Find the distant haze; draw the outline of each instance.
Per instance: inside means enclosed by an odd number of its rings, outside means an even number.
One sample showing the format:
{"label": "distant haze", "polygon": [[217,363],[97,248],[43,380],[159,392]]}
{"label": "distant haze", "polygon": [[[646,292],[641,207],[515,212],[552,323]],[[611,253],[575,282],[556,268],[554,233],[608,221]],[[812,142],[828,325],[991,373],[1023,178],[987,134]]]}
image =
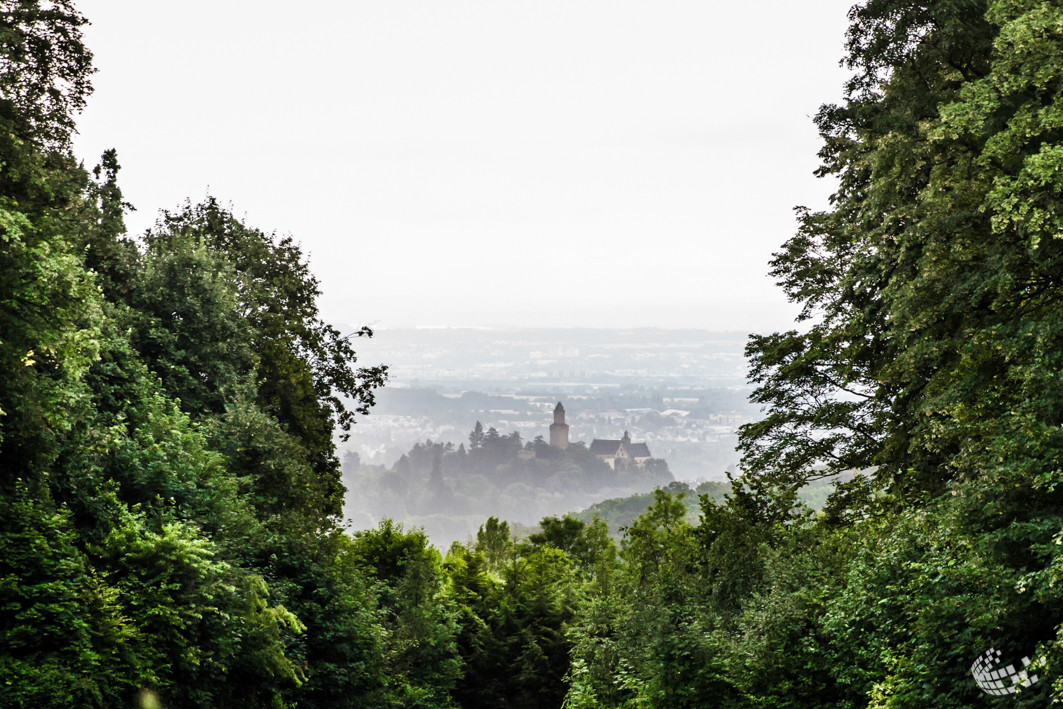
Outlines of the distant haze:
{"label": "distant haze", "polygon": [[93,23],[85,35],[97,58],[96,93],[79,122],[78,155],[91,167],[104,148],[117,148],[126,197],[140,210],[128,219],[133,232],[150,227],[156,211],[211,192],[259,227],[292,233],[312,255],[311,266],[322,280],[326,318],[392,327],[419,325],[682,327],[749,331],[785,328],[793,313],[767,275],[769,255],[794,231],[793,205],[823,208],[833,184],[813,178],[819,141],[810,117],[822,102],[838,101],[844,74],[838,66],[849,1],[743,3],[606,0],[325,2],[304,6],[271,2],[84,0],[78,5]]}
{"label": "distant haze", "polygon": [[[374,324],[385,329],[430,326],[442,323],[449,327],[475,327],[506,328],[516,321],[521,327],[538,328],[552,327],[569,328],[587,327],[612,329],[629,327],[692,328],[721,332],[762,333],[792,328],[799,308],[784,302],[680,302],[666,300],[663,293],[652,292],[645,287],[642,302],[619,301],[603,304],[595,300],[583,301],[578,292],[573,293],[570,300],[554,301],[546,297],[538,301],[494,298],[469,304],[456,297],[411,297],[403,295],[387,297],[374,294],[353,300],[345,309],[345,321]],[[632,292],[616,294],[618,298],[631,298],[640,294],[637,287]]]}

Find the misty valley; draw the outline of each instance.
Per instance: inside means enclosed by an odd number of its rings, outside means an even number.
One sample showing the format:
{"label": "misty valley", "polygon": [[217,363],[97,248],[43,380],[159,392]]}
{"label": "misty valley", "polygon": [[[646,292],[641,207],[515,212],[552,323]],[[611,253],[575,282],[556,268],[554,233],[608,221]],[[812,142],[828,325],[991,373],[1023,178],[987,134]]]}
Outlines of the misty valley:
{"label": "misty valley", "polygon": [[[743,379],[741,340],[733,334],[692,331],[671,333],[659,330],[505,330],[460,328],[419,330],[378,330],[361,355],[389,362],[389,384],[379,392],[372,411],[337,448],[348,494],[343,514],[352,529],[368,529],[383,517],[422,528],[440,548],[471,537],[490,515],[532,528],[542,517],[578,513],[603,500],[645,494],[676,481],[723,482],[738,464],[737,429],[758,416]],[[625,436],[646,445],[652,461],[615,463],[591,453],[596,439],[619,441]],[[550,445],[550,429],[558,403],[564,403],[572,445],[563,449]]]}
{"label": "misty valley", "polygon": [[[808,22],[826,12],[814,2],[757,7],[757,28],[729,21],[745,4],[650,3],[320,3],[310,12],[267,4],[93,4],[93,0],[0,0],[0,709],[852,709],[1045,707],[1063,700],[1063,5],[1031,0],[862,0],[837,16],[844,83],[811,119],[819,147],[806,156],[831,193],[820,207],[798,207],[753,275],[757,218],[772,210],[795,140],[786,129],[792,96],[810,93],[798,60],[817,49]],[[244,197],[278,186],[318,245],[343,245],[319,258],[295,236],[217,195],[162,200],[142,228],[128,194],[181,169],[203,170],[203,151],[226,159],[222,188]],[[765,277],[793,308],[785,328],[662,327],[668,323],[742,320]],[[673,249],[687,199],[710,213],[700,174],[750,199],[716,208],[704,243]],[[157,74],[175,55],[202,68],[174,82],[128,80],[144,64]],[[424,326],[375,318],[402,298],[423,305]],[[700,97],[728,119],[706,136],[684,101]],[[462,146],[432,132],[456,112],[479,142]],[[101,121],[131,146],[80,154]],[[92,112],[91,94],[105,100],[127,86],[137,110]],[[529,282],[552,299],[533,317],[517,306]],[[685,296],[693,286],[725,294],[717,313]],[[638,123],[673,96],[668,130]],[[550,178],[530,170],[523,143],[552,165]],[[702,86],[680,77],[700,61],[714,80]],[[374,141],[391,130],[405,131],[400,151]],[[620,96],[609,121],[587,110]],[[655,218],[629,207],[645,194]],[[550,141],[571,130],[580,149]],[[390,188],[382,218],[371,202]],[[681,162],[691,185],[675,188]],[[172,112],[189,124],[166,130]],[[93,28],[82,6],[105,18]]]}
{"label": "misty valley", "polygon": [[647,492],[674,482],[666,462],[661,459],[608,458],[608,462],[582,441],[559,446],[546,441],[541,434],[523,444],[519,431],[503,436],[493,426],[485,432],[478,422],[469,437],[469,444],[435,443],[416,444],[391,467],[349,464],[343,479],[349,490],[358,490],[357,495],[348,497],[344,510],[353,528],[364,528],[385,517],[424,529],[431,539],[442,546],[470,537],[489,516],[501,515],[504,519],[531,526],[541,518],[580,510],[603,499]]}

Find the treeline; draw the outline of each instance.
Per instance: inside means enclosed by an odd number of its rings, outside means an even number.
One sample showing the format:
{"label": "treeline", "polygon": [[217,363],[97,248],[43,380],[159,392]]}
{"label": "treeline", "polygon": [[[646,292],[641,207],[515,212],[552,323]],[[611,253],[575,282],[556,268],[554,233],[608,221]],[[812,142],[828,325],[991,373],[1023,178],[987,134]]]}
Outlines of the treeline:
{"label": "treeline", "polygon": [[[577,512],[573,512],[569,515],[588,524],[598,518],[607,524],[610,535],[619,543],[627,529],[656,502],[658,493],[656,489],[650,492],[633,494],[626,497],[605,499]],[[674,481],[658,488],[683,501],[687,509],[686,520],[696,524],[701,517],[701,507],[706,499],[718,504],[725,503],[732,490],[732,483],[712,481],[704,482],[693,487],[681,481]],[[851,480],[855,472],[812,481],[797,490],[797,497],[805,505],[815,511],[821,510],[839,482]]]}
{"label": "treeline", "polygon": [[[214,199],[162,213],[155,227],[138,239],[126,238],[117,159],[112,150],[92,173],[82,169],[69,150],[73,119],[91,89],[91,56],[79,39],[84,20],[67,1],[43,6],[29,0],[0,9],[0,472],[0,707],[351,707],[558,706],[564,697],[571,645],[567,630],[587,588],[610,583],[617,551],[603,524],[547,518],[538,534],[520,544],[493,518],[473,543],[453,545],[444,558],[421,532],[390,522],[350,535],[339,525],[345,492],[332,437],[369,408],[387,373],[382,367],[358,368],[350,341],[317,317],[318,286],[295,242],[247,226]],[[487,430],[469,460],[508,460],[501,438]]]}
{"label": "treeline", "polygon": [[[999,702],[971,678],[972,662],[991,648],[1033,676],[1006,701],[1031,708],[1062,698],[1063,475],[1063,7],[1020,0],[866,0],[851,11],[846,63],[852,71],[844,104],[820,110],[822,173],[840,180],[829,212],[799,211],[800,229],[773,260],[773,273],[804,310],[805,330],[752,338],[748,350],[764,419],[742,429],[743,472],[723,501],[704,495],[693,523],[685,490],[661,490],[614,544],[605,520],[546,517],[526,540],[492,517],[474,538],[437,553],[423,532],[386,521],[350,536],[338,525],[344,490],[331,436],[351,420],[344,399],[365,411],[386,372],[358,367],[348,341],[317,318],[317,286],[294,242],[250,228],[214,201],[164,214],[143,239],[125,239],[114,153],[89,174],[70,155],[71,120],[90,90],[91,57],[79,41],[83,20],[66,1],[42,5],[26,0],[3,5],[0,59],[0,702],[3,706],[340,707],[977,707]],[[419,452],[416,486],[448,485],[442,453],[429,442]],[[854,470],[815,513],[797,495],[808,483]],[[519,453],[515,440],[499,434],[493,446]]]}
{"label": "treeline", "polygon": [[332,440],[334,429],[349,427],[353,412],[341,405],[341,396],[364,412],[386,373],[382,368],[357,368],[349,340],[320,320],[315,303],[319,290],[295,242],[244,225],[214,200],[162,214],[155,227],[137,241],[124,237],[123,215],[127,209],[117,182],[118,162],[111,151],[90,174],[69,151],[74,117],[91,90],[91,55],[81,42],[83,19],[69,3],[24,0],[0,6],[0,513],[0,706],[15,707],[166,706],[170,707],[387,706],[411,694],[445,698],[448,679],[423,676],[405,663],[404,638],[388,621],[383,584],[363,569],[367,542],[352,539],[337,529],[344,493]]}
{"label": "treeline", "polygon": [[611,537],[619,543],[622,539],[626,530],[653,505],[656,499],[657,490],[662,490],[683,501],[687,509],[687,521],[696,522],[700,513],[699,501],[703,495],[715,501],[723,502],[731,488],[728,483],[718,482],[704,482],[692,488],[687,484],[677,480],[652,492],[635,494],[621,498],[610,498],[594,504],[587,508],[569,515],[588,524],[599,518],[606,524]]}
{"label": "treeline", "polygon": [[[829,211],[798,210],[799,231],[774,258],[771,271],[802,310],[805,329],[751,338],[747,352],[765,418],[742,429],[743,475],[725,505],[703,500],[698,524],[687,523],[685,507],[663,492],[626,536],[626,586],[590,599],[573,624],[570,707],[978,707],[1003,701],[979,688],[971,667],[990,648],[1000,652],[985,687],[1009,694],[1009,706],[1041,707],[1062,699],[1063,539],[1063,139],[1063,6],[1038,1],[866,0],[851,10],[844,65],[852,71],[843,105],[823,107],[815,118],[824,139],[821,173],[839,180]],[[797,502],[797,490],[807,482],[849,470],[869,471],[839,484],[818,515]]]}
{"label": "treeline", "polygon": [[[1057,3],[867,0],[851,10],[845,64],[852,72],[843,105],[823,107],[816,120],[824,139],[822,173],[840,181],[829,211],[798,210],[800,230],[772,260],[773,273],[803,310],[804,330],[751,338],[747,352],[765,418],[742,429],[743,471],[725,503],[702,497],[698,522],[689,522],[687,504],[660,489],[653,506],[631,524],[621,544],[621,569],[610,589],[588,594],[568,633],[573,644],[567,701],[570,707],[976,707],[1000,704],[1038,708],[1063,699],[1063,557],[1059,551],[1063,536],[1063,240],[1063,9]],[[809,482],[862,470],[838,484],[818,515],[799,501],[798,491]],[[1000,653],[981,685],[972,674],[974,662],[992,648]]]}
{"label": "treeline", "polygon": [[353,454],[345,459],[344,479],[349,490],[345,512],[354,528],[370,528],[384,517],[424,528],[438,544],[467,538],[488,516],[496,516],[529,526],[544,517],[586,507],[604,498],[643,493],[674,481],[666,461],[652,458],[640,466],[632,464],[614,468],[593,456],[583,442],[574,442],[565,449],[553,448],[540,436],[525,442],[517,431],[505,435],[478,422],[468,436],[469,445],[428,441],[416,444],[391,467],[361,464]]}

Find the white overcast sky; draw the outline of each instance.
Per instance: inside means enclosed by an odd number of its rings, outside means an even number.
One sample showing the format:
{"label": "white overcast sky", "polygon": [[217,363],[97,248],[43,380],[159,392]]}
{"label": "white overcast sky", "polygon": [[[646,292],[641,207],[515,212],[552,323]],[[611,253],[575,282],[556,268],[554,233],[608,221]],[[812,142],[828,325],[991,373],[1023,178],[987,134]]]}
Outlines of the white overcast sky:
{"label": "white overcast sky", "polygon": [[794,232],[793,206],[825,207],[833,184],[813,177],[819,143],[811,118],[821,103],[839,101],[844,73],[838,66],[850,0],[774,0],[755,2],[628,0],[390,0],[334,2],[81,0],[78,4],[93,24],[84,33],[96,59],[95,93],[80,120],[75,150],[90,168],[105,148],[118,149],[123,191],[138,211],[127,219],[132,233],[151,226],[158,210],[213,194],[257,227],[292,234],[302,243],[323,286],[322,311],[332,321],[390,327],[414,325],[653,326],[754,330],[786,327],[791,310],[767,274],[769,256]]}

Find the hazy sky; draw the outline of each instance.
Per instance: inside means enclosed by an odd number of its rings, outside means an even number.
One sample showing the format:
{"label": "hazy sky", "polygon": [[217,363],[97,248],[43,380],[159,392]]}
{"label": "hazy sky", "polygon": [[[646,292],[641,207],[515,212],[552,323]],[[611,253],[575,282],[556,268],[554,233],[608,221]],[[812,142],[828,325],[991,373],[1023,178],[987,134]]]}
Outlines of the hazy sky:
{"label": "hazy sky", "polygon": [[785,301],[766,274],[769,255],[794,231],[793,206],[824,207],[832,184],[812,177],[819,141],[810,119],[821,103],[839,100],[844,73],[838,66],[850,0],[719,2],[543,0],[330,2],[82,0],[77,4],[93,23],[85,35],[96,56],[95,94],[80,121],[76,150],[90,168],[105,148],[117,148],[125,196],[139,209],[127,220],[134,233],[150,227],[158,210],[214,194],[259,228],[291,233],[301,242],[323,287],[322,311],[334,321],[390,325],[645,326],[763,329],[786,326]]}

